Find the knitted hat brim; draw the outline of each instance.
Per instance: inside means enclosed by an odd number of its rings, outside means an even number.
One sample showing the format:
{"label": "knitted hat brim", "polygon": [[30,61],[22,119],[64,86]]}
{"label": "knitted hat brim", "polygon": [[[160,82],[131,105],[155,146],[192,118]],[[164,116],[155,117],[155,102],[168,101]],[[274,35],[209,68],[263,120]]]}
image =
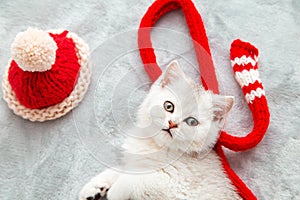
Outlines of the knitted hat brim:
{"label": "knitted hat brim", "polygon": [[[8,107],[13,110],[15,114],[20,116],[25,119],[32,121],[38,121],[42,122],[48,120],[52,120],[63,116],[76,107],[80,103],[84,96],[88,88],[90,82],[91,70],[89,63],[90,52],[87,44],[78,36],[74,33],[70,32],[67,35],[67,37],[72,39],[75,44],[79,65],[80,63],[80,69],[78,78],[73,90],[68,97],[61,102],[57,104],[45,108],[39,109],[31,109],[24,106],[20,104],[8,80],[8,73],[10,64],[7,67],[2,81],[3,99],[8,103]],[[61,32],[64,30],[52,30],[47,32],[56,34]],[[11,63],[11,60],[8,62]]]}

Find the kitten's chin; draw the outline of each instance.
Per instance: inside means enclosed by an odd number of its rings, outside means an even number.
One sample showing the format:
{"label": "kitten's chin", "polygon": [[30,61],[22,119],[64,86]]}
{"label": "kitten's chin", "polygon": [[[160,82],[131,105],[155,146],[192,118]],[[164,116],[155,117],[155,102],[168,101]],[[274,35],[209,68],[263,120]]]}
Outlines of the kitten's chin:
{"label": "kitten's chin", "polygon": [[215,145],[206,140],[204,141],[198,141],[178,140],[175,135],[172,137],[171,138],[167,132],[163,135],[164,140],[156,140],[155,142],[160,146],[164,146],[170,152],[172,152],[178,154],[178,153],[183,154],[194,154],[196,153],[200,155],[205,154],[209,152],[213,149],[214,146]]}

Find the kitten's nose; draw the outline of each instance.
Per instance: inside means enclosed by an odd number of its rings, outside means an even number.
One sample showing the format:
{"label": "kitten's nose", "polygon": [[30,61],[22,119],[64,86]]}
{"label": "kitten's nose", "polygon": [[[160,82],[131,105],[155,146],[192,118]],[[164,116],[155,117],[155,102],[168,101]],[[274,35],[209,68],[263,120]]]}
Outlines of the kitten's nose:
{"label": "kitten's nose", "polygon": [[169,125],[169,129],[173,128],[177,128],[178,127],[176,123],[170,120],[168,121]]}

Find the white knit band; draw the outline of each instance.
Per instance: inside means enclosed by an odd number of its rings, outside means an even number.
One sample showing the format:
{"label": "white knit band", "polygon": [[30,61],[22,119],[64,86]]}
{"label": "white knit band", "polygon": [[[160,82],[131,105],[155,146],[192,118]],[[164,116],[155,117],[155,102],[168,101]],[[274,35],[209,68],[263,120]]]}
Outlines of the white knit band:
{"label": "white knit band", "polygon": [[257,81],[260,83],[262,82],[260,78],[259,77],[259,73],[257,69],[251,69],[249,70],[244,70],[241,72],[237,72],[235,73],[235,77],[237,81],[240,85],[241,87],[248,86],[250,84],[252,84]]}
{"label": "white knit band", "polygon": [[254,60],[251,56],[247,57],[244,54],[243,56],[239,58],[240,57],[236,57],[232,60],[231,61],[231,65],[234,66],[235,64],[244,66],[245,65],[249,64],[250,62],[252,66],[255,66],[258,60],[258,57],[256,56],[254,56]]}
{"label": "white knit band", "polygon": [[257,97],[259,98],[263,96],[265,96],[265,92],[264,89],[260,88],[255,89],[257,90],[251,90],[250,93],[245,94],[245,97],[247,102],[252,104],[254,99]]}

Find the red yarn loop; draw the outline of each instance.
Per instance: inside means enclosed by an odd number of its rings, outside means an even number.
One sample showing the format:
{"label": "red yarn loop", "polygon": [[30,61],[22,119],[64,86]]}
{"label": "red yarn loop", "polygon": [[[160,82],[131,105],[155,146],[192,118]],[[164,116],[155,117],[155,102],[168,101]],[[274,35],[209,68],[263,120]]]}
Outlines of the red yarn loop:
{"label": "red yarn loop", "polygon": [[189,28],[191,37],[192,37],[200,71],[201,75],[200,79],[202,83],[204,88],[211,90],[215,93],[219,93],[218,84],[214,71],[214,67],[212,58],[206,33],[202,19],[200,15],[197,11],[194,5],[191,1],[177,0],[157,0],[151,5],[146,13],[142,19],[140,25],[138,32],[138,44],[142,60],[145,65],[145,70],[148,74],[152,82],[153,82],[160,76],[162,72],[158,65],[156,61],[156,57],[152,46],[150,34],[151,28],[157,21],[161,17],[165,14],[173,10],[181,8],[185,16],[186,21]]}
{"label": "red yarn loop", "polygon": [[11,86],[17,98],[21,104],[28,108],[35,109],[39,109],[51,106],[61,102],[70,95],[76,83],[80,67],[76,53],[76,48],[74,43],[72,39],[66,37],[69,31],[65,31],[60,34],[49,34],[54,40],[57,44],[58,48],[56,52],[56,59],[55,63],[50,70],[43,72],[33,72],[23,71],[14,60],[11,62],[8,75],[8,79]]}

